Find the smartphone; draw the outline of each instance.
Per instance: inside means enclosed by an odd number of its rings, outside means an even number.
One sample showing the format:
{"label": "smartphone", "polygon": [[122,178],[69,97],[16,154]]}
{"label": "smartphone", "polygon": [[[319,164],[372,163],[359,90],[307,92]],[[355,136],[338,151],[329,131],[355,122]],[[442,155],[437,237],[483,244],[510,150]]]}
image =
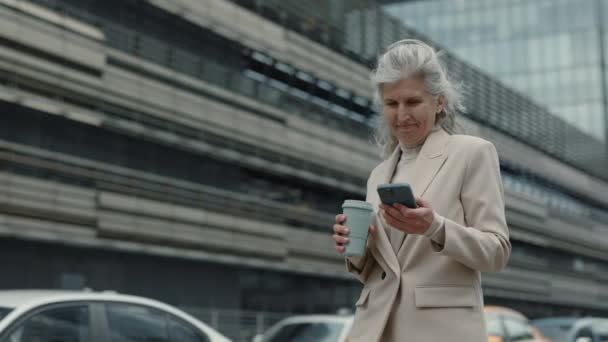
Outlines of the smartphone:
{"label": "smartphone", "polygon": [[390,184],[382,184],[378,185],[377,190],[382,203],[390,205],[397,203],[404,205],[410,208],[418,208],[415,199],[411,186],[407,183],[392,183]]}

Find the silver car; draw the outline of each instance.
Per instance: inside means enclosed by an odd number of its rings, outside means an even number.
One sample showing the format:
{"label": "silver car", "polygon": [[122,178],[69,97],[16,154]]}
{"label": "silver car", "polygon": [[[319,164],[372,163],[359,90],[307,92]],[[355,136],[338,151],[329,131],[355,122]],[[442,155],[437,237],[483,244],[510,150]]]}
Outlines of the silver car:
{"label": "silver car", "polygon": [[288,318],[280,321],[270,328],[265,334],[256,336],[253,340],[255,342],[346,342],[352,325],[354,317],[350,315],[302,315]]}
{"label": "silver car", "polygon": [[167,342],[230,342],[230,340],[202,322],[182,311],[166,304],[150,299],[107,292],[14,290],[16,291],[0,291],[0,342],[123,342],[144,341]]}
{"label": "silver car", "polygon": [[548,338],[553,342],[608,342],[608,319],[600,318],[594,318],[557,317],[553,318],[546,318],[534,320],[532,323]]}

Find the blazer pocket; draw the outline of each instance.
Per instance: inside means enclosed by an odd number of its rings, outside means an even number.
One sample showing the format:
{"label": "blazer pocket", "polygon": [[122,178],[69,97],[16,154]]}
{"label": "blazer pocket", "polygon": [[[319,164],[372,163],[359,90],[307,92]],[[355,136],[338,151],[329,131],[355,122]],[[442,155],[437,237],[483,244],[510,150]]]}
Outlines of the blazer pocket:
{"label": "blazer pocket", "polygon": [[359,298],[355,304],[355,306],[361,306],[365,304],[366,303],[369,296],[370,288],[368,287],[364,287]]}
{"label": "blazer pocket", "polygon": [[458,307],[468,307],[472,308],[478,306],[478,301],[475,289],[471,286],[417,286],[415,289],[415,304],[417,308],[435,308]]}

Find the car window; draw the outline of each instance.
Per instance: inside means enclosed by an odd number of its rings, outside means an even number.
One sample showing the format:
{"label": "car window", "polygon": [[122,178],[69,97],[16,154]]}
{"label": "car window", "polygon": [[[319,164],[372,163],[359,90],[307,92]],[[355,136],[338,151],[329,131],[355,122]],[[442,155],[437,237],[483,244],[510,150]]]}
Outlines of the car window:
{"label": "car window", "polygon": [[151,341],[158,342],[170,342],[169,337],[169,331],[166,316],[166,314],[158,310],[138,305],[128,304],[106,304],[106,310],[110,330],[111,342],[147,342]]}
{"label": "car window", "polygon": [[210,338],[188,323],[182,320],[175,317],[171,317],[169,325],[170,329],[171,342],[210,342]]}
{"label": "car window", "polygon": [[73,342],[91,342],[89,324],[89,312],[87,304],[69,307],[51,308],[36,313],[20,322],[2,342],[54,342],[58,341]]}
{"label": "car window", "polygon": [[602,319],[602,320],[595,321],[591,324],[591,328],[592,330],[596,336],[598,342],[608,342],[608,320],[606,320]]}
{"label": "car window", "polygon": [[497,315],[493,317],[487,317],[487,331],[489,336],[492,336],[505,337],[505,333],[500,319]]}
{"label": "car window", "polygon": [[12,312],[12,309],[3,307],[0,307],[0,320],[2,320],[11,310]]}
{"label": "car window", "polygon": [[529,325],[523,322],[514,319],[506,318],[504,321],[505,327],[510,341],[516,342],[517,341],[525,341],[534,339],[533,330]]}
{"label": "car window", "polygon": [[584,327],[577,331],[574,337],[575,342],[576,341],[585,341],[592,342],[593,340],[593,335],[591,327]]}
{"label": "car window", "polygon": [[344,325],[343,323],[312,322],[310,323],[305,323],[289,324],[284,326],[275,334],[264,341],[266,342],[337,342]]}
{"label": "car window", "polygon": [[566,338],[569,331],[572,327],[574,323],[574,319],[548,319],[544,320],[534,321],[535,326],[541,331],[543,335],[547,337],[550,340],[560,341]]}

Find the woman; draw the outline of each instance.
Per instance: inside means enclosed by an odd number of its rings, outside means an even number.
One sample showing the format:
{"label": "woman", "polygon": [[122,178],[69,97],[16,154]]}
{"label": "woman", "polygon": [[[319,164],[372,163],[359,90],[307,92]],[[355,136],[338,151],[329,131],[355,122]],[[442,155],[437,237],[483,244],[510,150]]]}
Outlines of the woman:
{"label": "woman", "polygon": [[[391,45],[380,58],[372,77],[378,102],[384,115],[377,136],[385,160],[373,170],[368,180],[366,200],[373,205],[377,214],[370,231],[366,253],[361,257],[346,257],[347,269],[362,281],[364,286],[356,306],[355,320],[350,336],[352,342],[428,341],[487,342],[480,272],[499,272],[507,263],[511,249],[504,211],[504,200],[497,153],[492,143],[476,137],[452,134],[455,113],[462,109],[461,96],[455,86],[450,83],[435,51],[425,43],[415,40],[403,40]],[[415,193],[418,208],[412,209],[398,204],[391,206],[381,204],[376,189],[379,184],[404,181],[410,183]],[[333,239],[337,250],[342,254],[348,239],[348,227],[343,225],[345,217],[341,214],[336,216]]]}

